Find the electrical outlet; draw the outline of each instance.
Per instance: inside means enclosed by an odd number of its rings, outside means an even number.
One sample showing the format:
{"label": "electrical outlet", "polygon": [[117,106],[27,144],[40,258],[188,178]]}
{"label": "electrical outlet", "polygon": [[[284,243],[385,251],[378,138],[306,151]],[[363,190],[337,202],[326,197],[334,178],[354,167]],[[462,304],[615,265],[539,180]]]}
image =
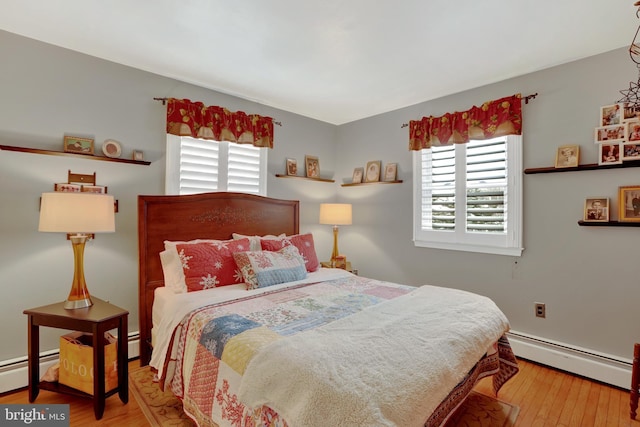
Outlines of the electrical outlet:
{"label": "electrical outlet", "polygon": [[546,307],[544,303],[535,303],[535,313],[536,317],[545,318],[546,316]]}

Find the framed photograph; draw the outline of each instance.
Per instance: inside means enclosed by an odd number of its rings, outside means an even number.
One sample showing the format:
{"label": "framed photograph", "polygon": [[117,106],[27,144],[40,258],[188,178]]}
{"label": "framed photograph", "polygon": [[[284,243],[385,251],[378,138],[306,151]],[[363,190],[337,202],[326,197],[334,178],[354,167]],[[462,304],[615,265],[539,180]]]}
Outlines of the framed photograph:
{"label": "framed photograph", "polygon": [[81,192],[95,193],[100,194],[106,194],[107,192],[107,187],[103,186],[89,185],[82,185],[81,188]]}
{"label": "framed photograph", "polygon": [[121,144],[117,141],[112,139],[108,139],[103,142],[101,149],[103,153],[106,157],[115,158],[119,158],[122,153],[122,148]]}
{"label": "framed photograph", "polygon": [[320,178],[319,162],[318,157],[306,155],[305,157],[306,171],[306,176],[310,178]]}
{"label": "framed photograph", "polygon": [[286,174],[289,176],[296,176],[297,174],[297,160],[292,158],[287,158],[286,161]]}
{"label": "framed photograph", "polygon": [[599,153],[598,164],[601,165],[618,164],[622,163],[622,157],[621,148],[622,144],[599,144]]}
{"label": "framed photograph", "polygon": [[353,174],[352,183],[362,183],[364,171],[364,168],[360,167],[356,168],[355,167]]}
{"label": "framed photograph", "polygon": [[595,143],[612,142],[622,142],[625,140],[626,128],[625,124],[620,124],[611,126],[597,127],[595,129]]}
{"label": "framed photograph", "polygon": [[577,167],[579,163],[579,145],[564,145],[557,148],[555,162],[555,168]]}
{"label": "framed photograph", "polygon": [[625,138],[626,142],[634,142],[640,143],[640,119],[634,119],[625,122]]}
{"label": "framed photograph", "polygon": [[584,221],[595,222],[605,222],[609,221],[609,199],[604,197],[600,197],[596,198],[588,198],[585,200],[584,215]]}
{"label": "framed photograph", "polygon": [[81,192],[82,185],[78,184],[64,183],[56,183],[53,189],[57,192]]}
{"label": "framed photograph", "polygon": [[619,221],[624,222],[640,222],[640,185],[636,186],[623,186],[619,187],[618,199],[619,209]]}
{"label": "framed photograph", "polygon": [[387,182],[396,181],[397,177],[397,163],[387,163],[385,166],[384,172],[384,176],[383,180]]}
{"label": "framed photograph", "polygon": [[622,160],[627,161],[640,160],[640,142],[632,143],[627,143],[622,144]]}
{"label": "framed photograph", "polygon": [[364,182],[376,182],[380,181],[381,161],[369,161],[366,166],[364,178]]}
{"label": "framed photograph", "polygon": [[94,139],[76,137],[70,136],[64,136],[64,151],[72,153],[94,155]]}
{"label": "framed photograph", "polygon": [[604,126],[617,125],[622,124],[624,107],[623,104],[614,104],[612,105],[602,106],[600,109],[600,126]]}
{"label": "framed photograph", "polygon": [[138,150],[133,150],[132,155],[132,159],[136,161],[142,161],[144,160],[144,156],[142,151]]}
{"label": "framed photograph", "polygon": [[634,104],[629,103],[625,103],[624,105],[623,103],[623,122],[629,121],[632,120],[640,119],[640,107]]}

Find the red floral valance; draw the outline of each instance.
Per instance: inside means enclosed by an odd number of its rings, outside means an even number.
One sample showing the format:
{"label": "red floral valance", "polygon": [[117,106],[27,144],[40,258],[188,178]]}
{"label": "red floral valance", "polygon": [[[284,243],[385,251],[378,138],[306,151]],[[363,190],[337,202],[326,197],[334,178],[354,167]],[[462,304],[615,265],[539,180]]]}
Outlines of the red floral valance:
{"label": "red floral valance", "polygon": [[448,145],[467,142],[471,140],[482,140],[507,135],[520,135],[522,130],[521,93],[504,98],[486,102],[479,107],[475,106],[469,110],[462,112],[448,113],[440,117],[429,116],[417,121],[410,121],[409,128],[409,150],[420,150],[436,145]]}
{"label": "red floral valance", "polygon": [[229,141],[243,144],[245,143],[252,144],[257,147],[264,147],[273,148],[273,139],[274,127],[272,118],[253,114],[249,115],[241,111],[232,112],[222,107],[214,106],[206,106],[201,102],[192,102],[187,99],[180,99],[168,98],[167,103],[167,111],[166,128],[168,134],[220,141]]}

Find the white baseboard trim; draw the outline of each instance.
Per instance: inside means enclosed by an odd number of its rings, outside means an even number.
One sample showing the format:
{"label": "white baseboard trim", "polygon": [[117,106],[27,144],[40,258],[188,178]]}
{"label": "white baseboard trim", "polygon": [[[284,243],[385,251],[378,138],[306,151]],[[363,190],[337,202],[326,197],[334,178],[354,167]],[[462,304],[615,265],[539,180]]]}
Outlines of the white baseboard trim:
{"label": "white baseboard trim", "polygon": [[[23,388],[28,386],[28,361],[26,357],[15,359],[0,362],[0,393],[4,393]],[[59,356],[58,349],[41,353],[40,360],[40,376],[42,377],[48,368],[58,362]],[[128,358],[132,359],[139,356],[139,332],[128,333]]]}
{"label": "white baseboard trim", "polygon": [[631,384],[631,374],[632,360],[597,352],[590,350],[514,331],[510,331],[507,335],[516,356],[608,384],[625,389],[629,389]]}

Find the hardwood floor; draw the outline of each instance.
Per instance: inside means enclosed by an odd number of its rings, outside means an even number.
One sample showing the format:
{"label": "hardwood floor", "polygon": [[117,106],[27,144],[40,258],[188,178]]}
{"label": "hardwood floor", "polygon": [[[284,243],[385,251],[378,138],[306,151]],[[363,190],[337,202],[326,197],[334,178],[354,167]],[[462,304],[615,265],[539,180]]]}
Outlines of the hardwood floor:
{"label": "hardwood floor", "polygon": [[[520,412],[516,423],[516,427],[541,426],[556,427],[561,426],[592,427],[640,427],[640,421],[629,419],[629,391],[612,387],[552,369],[524,360],[519,360],[520,372],[503,387],[498,396],[502,400],[519,406]],[[118,425],[122,427],[137,426],[146,426],[147,422],[132,394],[128,404],[124,405],[116,395],[107,399],[104,416],[99,422],[94,419],[92,402],[87,399],[76,398],[47,391],[41,391],[35,403],[70,403],[71,427],[111,426]],[[0,404],[19,403],[28,403],[28,394],[25,389],[0,397]],[[477,383],[476,390],[489,395],[493,395],[489,377]],[[138,367],[140,363],[136,359],[129,364],[130,369]]]}

